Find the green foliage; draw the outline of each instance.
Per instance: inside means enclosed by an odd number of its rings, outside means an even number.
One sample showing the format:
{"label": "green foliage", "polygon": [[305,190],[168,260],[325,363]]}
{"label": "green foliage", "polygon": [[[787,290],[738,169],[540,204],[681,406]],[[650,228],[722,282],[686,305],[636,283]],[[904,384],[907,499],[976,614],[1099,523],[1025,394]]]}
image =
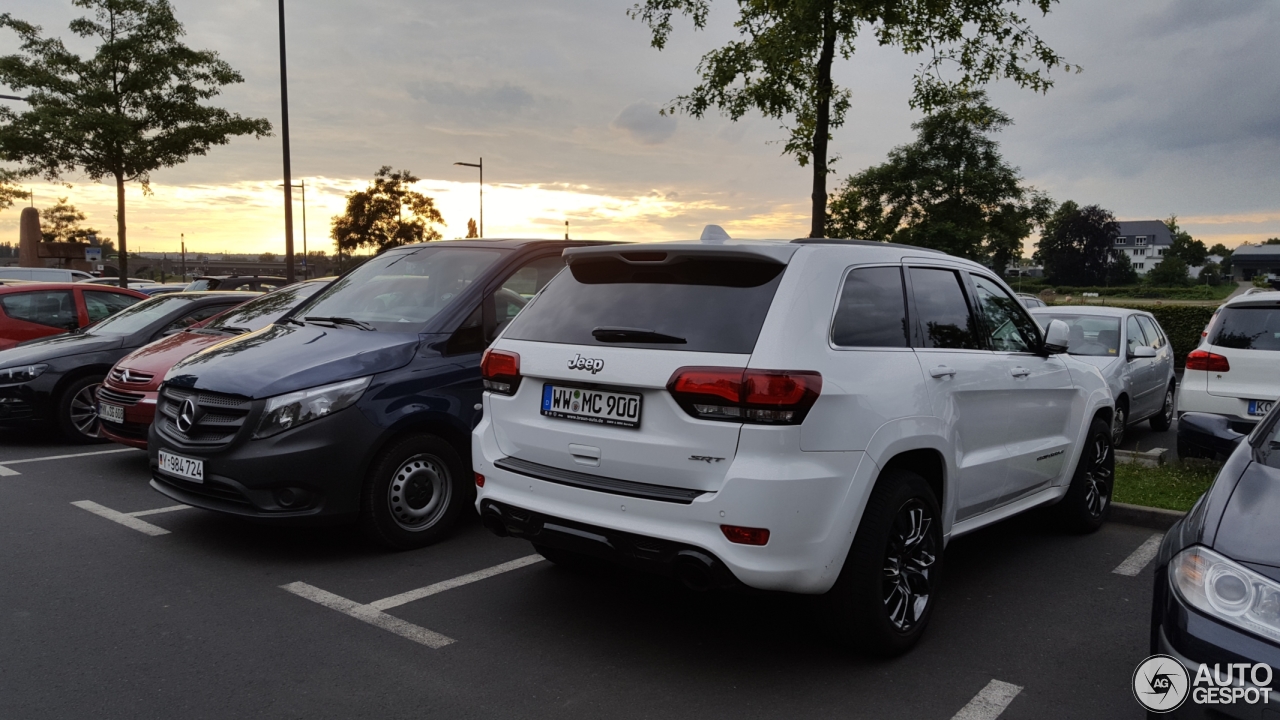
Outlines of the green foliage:
{"label": "green foliage", "polygon": [[1204,328],[1209,322],[1216,308],[1208,305],[1121,305],[1116,306],[1139,309],[1149,312],[1155,317],[1171,341],[1177,365],[1181,368],[1185,363],[1186,355],[1199,345]]}
{"label": "green foliage", "polygon": [[1266,240],[1261,244],[1268,245],[1280,245],[1280,238],[1270,238]]}
{"label": "green foliage", "polygon": [[1113,252],[1110,262],[1106,269],[1106,283],[1111,286],[1124,286],[1138,283],[1139,278],[1127,253],[1121,252]]}
{"label": "green foliage", "polygon": [[1175,462],[1152,468],[1132,463],[1116,462],[1113,498],[1116,502],[1187,512],[1210,486],[1218,473],[1217,464]]}
{"label": "green foliage", "polygon": [[28,192],[20,187],[16,182],[24,175],[18,171],[0,168],[0,211],[10,208],[19,200],[28,197]]}
{"label": "green foliage", "polygon": [[1085,293],[1096,293],[1101,297],[1180,300],[1222,300],[1235,290],[1233,286],[1210,287],[1203,285],[1196,285],[1184,287],[1159,287],[1143,284],[1123,286],[1057,286],[1053,288],[1059,297],[1071,296],[1078,299]]}
{"label": "green foliage", "polygon": [[[869,2],[865,0],[803,0],[792,2],[738,0],[735,26],[740,38],[702,56],[698,68],[700,83],[688,94],[675,98],[662,112],[684,111],[698,118],[714,107],[735,121],[753,110],[780,122],[789,135],[783,151],[794,156],[803,167],[813,160],[813,212],[811,236],[820,236],[825,229],[827,150],[832,130],[841,126],[851,105],[851,92],[834,84],[831,71],[836,58],[848,60],[855,51],[855,41],[862,32],[882,46],[895,46],[908,55],[924,57],[916,71],[911,105],[927,112],[946,105],[956,94],[1004,77],[1020,86],[1044,93],[1054,84],[1047,74],[1054,68],[1073,69],[1031,30],[1028,19],[1019,13],[1023,5],[1046,15],[1057,0],[937,0],[929,2]],[[690,18],[696,30],[706,28],[712,0],[641,0],[628,13],[648,25],[652,46],[660,50],[666,46],[676,13]]]}
{"label": "green foliage", "polygon": [[345,213],[333,219],[331,235],[339,252],[350,253],[359,248],[371,248],[380,253],[390,248],[406,244],[440,239],[442,235],[433,226],[446,224],[431,198],[410,189],[419,179],[406,170],[392,172],[391,166],[384,166],[377,171],[373,184],[363,191],[348,194]]}
{"label": "green foliage", "polygon": [[1253,286],[1259,288],[1270,288],[1270,281],[1263,275],[1259,274],[1254,276],[1251,281]]}
{"label": "green foliage", "polygon": [[1100,285],[1105,280],[1108,263],[1119,227],[1112,213],[1096,205],[1080,207],[1073,201],[1065,201],[1045,223],[1035,256],[1044,266],[1046,276],[1051,282],[1072,285]]}
{"label": "green foliage", "polygon": [[1217,243],[1208,249],[1208,255],[1217,255],[1228,259],[1232,254],[1232,250],[1228,248],[1222,243]]}
{"label": "green foliage", "polygon": [[258,260],[261,262],[274,262],[276,257],[275,253],[269,252],[264,252],[259,255]]}
{"label": "green foliage", "polygon": [[1196,280],[1197,284],[1209,286],[1217,286],[1223,284],[1223,274],[1220,264],[1213,262],[1206,262]]}
{"label": "green foliage", "polygon": [[987,104],[985,94],[979,90],[913,124],[918,136],[915,142],[891,150],[887,162],[852,176],[830,198],[826,236],[897,242],[942,250],[951,254],[990,264],[998,272],[1021,259],[1022,241],[1046,218],[1053,204],[1045,194],[1023,184],[1017,169],[1004,162],[997,142],[987,136],[1012,123],[1007,115]]}
{"label": "green foliage", "polygon": [[1180,287],[1192,284],[1187,263],[1181,257],[1170,252],[1166,252],[1164,259],[1146,274],[1145,281],[1153,286],[1166,287]]}
{"label": "green foliage", "polygon": [[219,94],[224,86],[243,82],[243,78],[213,51],[196,51],[180,43],[184,31],[167,0],[72,0],[75,6],[91,10],[93,17],[80,17],[68,25],[73,35],[97,43],[92,56],[81,57],[66,47],[61,39],[43,37],[39,27],[0,13],[0,25],[18,35],[20,53],[0,57],[0,82],[15,90],[28,90],[26,112],[0,106],[0,159],[21,164],[25,170],[55,180],[67,173],[81,173],[95,180],[113,178],[117,187],[117,235],[121,250],[120,277],[128,277],[124,183],[137,181],[149,192],[150,174],[160,168],[171,167],[240,135],[267,136],[271,125],[264,119],[251,119],[203,104]]}
{"label": "green foliage", "polygon": [[479,237],[476,221],[473,218],[468,220],[466,239],[474,239]]}
{"label": "green foliage", "polygon": [[1172,215],[1164,222],[1172,234],[1172,245],[1165,251],[1165,258],[1172,256],[1180,259],[1189,267],[1195,267],[1203,265],[1209,253],[1203,241],[1196,240],[1188,233],[1184,231],[1178,226],[1176,215]]}
{"label": "green foliage", "polygon": [[90,234],[101,235],[96,229],[81,226],[81,222],[86,219],[86,215],[75,207],[67,202],[67,198],[60,198],[54,206],[43,209],[40,213],[42,236],[44,242],[87,242]]}

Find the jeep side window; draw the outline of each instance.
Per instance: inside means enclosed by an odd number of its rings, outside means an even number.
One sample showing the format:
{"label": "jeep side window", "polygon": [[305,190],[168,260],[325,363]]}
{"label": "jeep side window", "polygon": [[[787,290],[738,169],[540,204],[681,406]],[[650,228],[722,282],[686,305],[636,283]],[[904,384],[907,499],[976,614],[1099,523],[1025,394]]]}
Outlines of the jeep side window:
{"label": "jeep side window", "polygon": [[1033,323],[1023,310],[1022,304],[989,279],[977,274],[971,275],[986,324],[986,329],[991,349],[1004,352],[1031,352],[1035,341],[1038,336]]}
{"label": "jeep side window", "polygon": [[958,272],[950,269],[913,267],[909,269],[915,311],[913,321],[915,337],[914,346],[925,348],[964,349],[984,349],[979,341],[975,321],[970,311]]}
{"label": "jeep side window", "polygon": [[901,267],[863,267],[849,272],[841,292],[832,327],[832,344],[843,347],[908,347],[909,336]]}

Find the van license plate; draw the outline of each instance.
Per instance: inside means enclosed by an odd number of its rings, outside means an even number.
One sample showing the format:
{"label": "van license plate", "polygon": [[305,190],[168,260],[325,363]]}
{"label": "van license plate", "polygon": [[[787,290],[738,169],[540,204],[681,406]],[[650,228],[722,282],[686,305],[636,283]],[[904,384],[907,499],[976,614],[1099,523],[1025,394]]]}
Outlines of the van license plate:
{"label": "van license plate", "polygon": [[162,450],[158,453],[159,468],[162,472],[184,478],[197,483],[203,483],[204,479],[203,468],[203,461],[172,454]]}
{"label": "van license plate", "polygon": [[1248,407],[1248,414],[1252,416],[1264,416],[1269,413],[1273,405],[1273,401],[1250,400]]}
{"label": "van license plate", "polygon": [[124,423],[124,408],[120,406],[100,402],[99,407],[98,415],[100,419],[109,421],[115,423]]}
{"label": "van license plate", "polygon": [[643,397],[639,394],[619,393],[553,385],[544,383],[541,412],[543,416],[622,427],[638,428],[640,424]]}

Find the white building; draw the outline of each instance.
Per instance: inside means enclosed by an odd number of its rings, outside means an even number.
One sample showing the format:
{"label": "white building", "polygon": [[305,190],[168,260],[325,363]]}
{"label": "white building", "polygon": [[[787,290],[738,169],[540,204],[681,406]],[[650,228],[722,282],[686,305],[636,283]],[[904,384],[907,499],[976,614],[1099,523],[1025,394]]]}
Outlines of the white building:
{"label": "white building", "polygon": [[1157,220],[1119,222],[1119,234],[1114,242],[1114,250],[1118,253],[1122,252],[1127,255],[1135,271],[1140,275],[1144,275],[1160,263],[1172,243],[1172,236],[1164,222]]}

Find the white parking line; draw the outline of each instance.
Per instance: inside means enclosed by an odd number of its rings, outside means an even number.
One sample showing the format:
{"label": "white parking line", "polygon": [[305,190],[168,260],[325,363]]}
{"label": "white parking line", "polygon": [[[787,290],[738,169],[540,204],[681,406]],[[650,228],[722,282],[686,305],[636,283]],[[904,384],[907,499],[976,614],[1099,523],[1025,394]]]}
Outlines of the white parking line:
{"label": "white parking line", "polygon": [[140,511],[133,513],[122,513],[101,505],[95,502],[87,501],[75,501],[70,504],[94,514],[151,536],[157,536],[169,534],[168,530],[144,521],[137,519],[139,517],[188,509],[191,506],[179,505],[156,509]]}
{"label": "white parking line", "polygon": [[20,473],[7,467],[8,465],[66,459],[82,457],[129,452],[142,452],[134,448],[121,448],[117,449],[41,457],[15,460],[9,461],[0,461],[0,477],[21,475]]}
{"label": "white parking line", "polygon": [[1156,556],[1163,536],[1159,534],[1153,534],[1118,566],[1112,572],[1116,574],[1133,577],[1139,574]]}
{"label": "white parking line", "polygon": [[365,604],[358,603],[302,582],[296,582],[280,586],[284,590],[354,618],[391,632],[434,649],[439,649],[456,641],[451,638],[387,614],[383,611],[436,594],[539,562],[544,558],[535,554],[455,578]]}
{"label": "white parking line", "polygon": [[1008,706],[1023,688],[1019,686],[993,679],[967,704],[958,713],[953,716],[952,720],[995,720]]}

